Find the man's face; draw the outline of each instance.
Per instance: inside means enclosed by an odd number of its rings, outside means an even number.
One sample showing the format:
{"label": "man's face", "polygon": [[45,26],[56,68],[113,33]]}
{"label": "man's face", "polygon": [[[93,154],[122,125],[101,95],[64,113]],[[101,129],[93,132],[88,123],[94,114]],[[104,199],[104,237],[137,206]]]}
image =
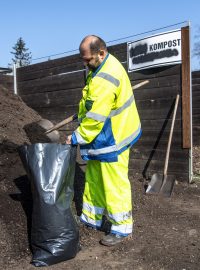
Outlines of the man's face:
{"label": "man's face", "polygon": [[81,60],[82,58],[85,67],[88,67],[89,70],[94,71],[102,62],[102,60],[99,54],[98,53],[92,54],[91,54],[90,50],[83,50],[83,52],[82,50],[80,54],[81,56]]}

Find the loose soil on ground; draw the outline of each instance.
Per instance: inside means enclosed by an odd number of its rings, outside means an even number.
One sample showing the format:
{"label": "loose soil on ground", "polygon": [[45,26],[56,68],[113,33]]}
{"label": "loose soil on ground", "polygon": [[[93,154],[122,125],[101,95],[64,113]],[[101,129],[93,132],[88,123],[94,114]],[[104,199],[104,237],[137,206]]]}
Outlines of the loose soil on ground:
{"label": "loose soil on ground", "polygon": [[[199,147],[194,147],[193,151],[194,165],[194,171],[197,176],[195,181],[190,185],[185,182],[176,182],[171,198],[160,198],[156,196],[149,196],[145,195],[145,181],[136,175],[129,180],[131,180],[133,204],[134,228],[133,238],[117,246],[109,248],[99,244],[99,241],[105,232],[92,230],[80,225],[80,241],[82,249],[75,258],[58,264],[42,268],[51,270],[56,269],[62,270],[73,269],[109,269],[123,269],[148,270],[152,269],[173,270],[196,270],[200,269],[200,184],[198,177],[200,174],[200,151]],[[24,128],[26,126],[36,122],[42,118],[39,115],[25,104],[19,97],[15,96],[6,89],[0,86],[0,269],[5,270],[36,269],[30,264],[31,258],[30,243],[31,215],[32,203],[30,185],[17,151],[19,145],[32,143]],[[75,196],[73,204],[76,214],[80,215],[81,211],[81,196],[83,191],[84,181],[84,165],[77,162],[75,181]]]}

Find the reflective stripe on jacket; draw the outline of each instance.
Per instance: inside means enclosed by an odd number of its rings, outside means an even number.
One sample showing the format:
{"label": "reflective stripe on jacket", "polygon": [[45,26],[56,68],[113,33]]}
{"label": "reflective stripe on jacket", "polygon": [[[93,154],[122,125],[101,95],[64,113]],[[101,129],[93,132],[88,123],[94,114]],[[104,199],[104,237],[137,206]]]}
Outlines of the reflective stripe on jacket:
{"label": "reflective stripe on jacket", "polygon": [[113,56],[109,54],[96,73],[90,72],[87,78],[86,85],[83,90],[83,96],[79,104],[79,112],[78,116],[80,124],[76,131],[72,135],[72,144],[80,143],[80,149],[81,155],[84,160],[98,160],[106,162],[112,162],[117,161],[118,154],[119,154],[134,144],[138,140],[141,135],[141,125],[130,81],[126,72],[120,62]]}

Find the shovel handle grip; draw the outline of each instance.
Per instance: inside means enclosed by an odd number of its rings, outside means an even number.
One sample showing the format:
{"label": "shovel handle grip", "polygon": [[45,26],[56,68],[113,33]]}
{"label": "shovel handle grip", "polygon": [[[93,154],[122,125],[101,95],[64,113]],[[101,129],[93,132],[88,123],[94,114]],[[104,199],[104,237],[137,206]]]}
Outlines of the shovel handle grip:
{"label": "shovel handle grip", "polygon": [[176,114],[179,100],[179,96],[180,98],[179,94],[177,94],[176,99],[173,115],[171,126],[169,138],[168,143],[166,155],[164,169],[164,176],[167,175],[168,164],[169,158],[170,149],[172,138],[174,126]]}

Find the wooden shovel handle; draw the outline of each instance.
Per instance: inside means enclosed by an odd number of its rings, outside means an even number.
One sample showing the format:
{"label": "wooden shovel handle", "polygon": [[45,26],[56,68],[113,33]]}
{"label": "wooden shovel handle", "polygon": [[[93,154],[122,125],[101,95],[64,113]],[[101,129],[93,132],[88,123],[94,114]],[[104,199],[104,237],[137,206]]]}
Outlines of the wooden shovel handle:
{"label": "wooden shovel handle", "polygon": [[134,90],[139,88],[144,85],[145,85],[150,82],[148,81],[150,80],[146,80],[142,82],[137,84],[134,86],[132,86],[133,91]]}
{"label": "wooden shovel handle", "polygon": [[52,128],[46,131],[45,134],[47,134],[53,131],[58,129],[63,126],[69,123],[78,118],[77,114],[73,114],[75,115],[72,115],[66,119],[65,119],[52,127]]}
{"label": "wooden shovel handle", "polygon": [[174,126],[176,114],[179,100],[179,96],[180,98],[179,94],[177,94],[176,99],[173,115],[171,126],[169,138],[168,143],[166,155],[164,169],[164,177],[167,173],[168,165],[169,157],[170,149],[172,138]]}

